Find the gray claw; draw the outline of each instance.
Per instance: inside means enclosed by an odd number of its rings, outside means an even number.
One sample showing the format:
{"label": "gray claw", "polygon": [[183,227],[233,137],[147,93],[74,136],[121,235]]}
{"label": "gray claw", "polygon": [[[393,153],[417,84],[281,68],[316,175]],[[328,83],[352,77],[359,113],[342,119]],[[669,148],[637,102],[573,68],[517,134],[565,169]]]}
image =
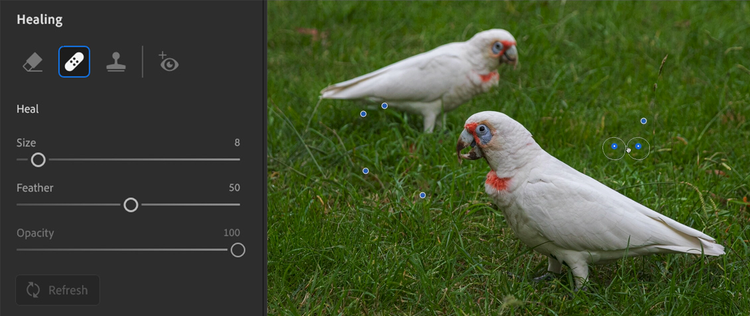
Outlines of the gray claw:
{"label": "gray claw", "polygon": [[553,274],[549,272],[548,272],[543,275],[532,279],[534,282],[549,281],[553,280],[556,276]]}

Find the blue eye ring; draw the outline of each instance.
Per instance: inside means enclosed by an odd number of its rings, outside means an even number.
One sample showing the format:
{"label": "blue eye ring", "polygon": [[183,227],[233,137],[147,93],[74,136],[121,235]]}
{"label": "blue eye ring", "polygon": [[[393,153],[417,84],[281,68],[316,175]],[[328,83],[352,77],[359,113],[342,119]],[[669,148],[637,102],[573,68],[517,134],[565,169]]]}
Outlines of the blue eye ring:
{"label": "blue eye ring", "polygon": [[476,129],[477,134],[483,135],[487,133],[489,130],[489,128],[487,126],[483,125],[478,125]]}
{"label": "blue eye ring", "polygon": [[495,54],[499,54],[503,49],[503,44],[498,41],[492,45],[492,52]]}

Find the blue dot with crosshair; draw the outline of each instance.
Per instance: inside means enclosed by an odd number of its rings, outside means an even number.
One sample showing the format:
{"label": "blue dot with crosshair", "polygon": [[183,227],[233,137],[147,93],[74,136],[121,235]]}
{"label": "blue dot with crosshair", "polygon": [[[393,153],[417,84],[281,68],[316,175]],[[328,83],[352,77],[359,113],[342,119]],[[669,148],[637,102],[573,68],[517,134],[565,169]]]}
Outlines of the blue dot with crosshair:
{"label": "blue dot with crosshair", "polygon": [[642,147],[641,143],[636,143],[635,145],[635,149],[639,150],[639,149],[643,148]]}
{"label": "blue dot with crosshair", "polygon": [[641,118],[640,122],[642,123],[640,124],[645,124],[647,123],[647,119],[644,117],[645,118]]}
{"label": "blue dot with crosshair", "polygon": [[364,174],[368,174],[369,173],[369,169],[367,168],[363,168],[362,171]]}
{"label": "blue dot with crosshair", "polygon": [[388,104],[384,102],[384,103],[381,104],[381,108],[383,109],[387,109],[388,108]]}
{"label": "blue dot with crosshair", "polygon": [[420,198],[424,199],[426,197],[426,193],[425,192],[421,192],[419,195]]}
{"label": "blue dot with crosshair", "polygon": [[612,148],[610,149],[616,150],[618,147],[617,143],[612,143],[610,147]]}
{"label": "blue dot with crosshair", "polygon": [[367,114],[366,111],[361,111],[360,114],[360,116],[364,118]]}

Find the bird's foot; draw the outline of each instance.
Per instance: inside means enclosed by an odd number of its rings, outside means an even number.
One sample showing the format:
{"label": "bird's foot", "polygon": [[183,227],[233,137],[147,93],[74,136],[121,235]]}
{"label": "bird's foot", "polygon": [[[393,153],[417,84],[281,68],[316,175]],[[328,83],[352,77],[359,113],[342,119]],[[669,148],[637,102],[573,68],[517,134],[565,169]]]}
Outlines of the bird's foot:
{"label": "bird's foot", "polygon": [[513,273],[509,272],[505,272],[506,275],[511,279],[516,280],[521,279],[521,277]]}
{"label": "bird's foot", "polygon": [[535,282],[550,281],[555,279],[556,277],[557,276],[550,272],[548,272],[543,275],[532,279],[534,283]]}
{"label": "bird's foot", "polygon": [[575,299],[576,296],[583,293],[587,293],[589,292],[588,287],[584,286],[580,287],[575,288],[573,291],[565,293],[564,295],[568,300],[572,300]]}

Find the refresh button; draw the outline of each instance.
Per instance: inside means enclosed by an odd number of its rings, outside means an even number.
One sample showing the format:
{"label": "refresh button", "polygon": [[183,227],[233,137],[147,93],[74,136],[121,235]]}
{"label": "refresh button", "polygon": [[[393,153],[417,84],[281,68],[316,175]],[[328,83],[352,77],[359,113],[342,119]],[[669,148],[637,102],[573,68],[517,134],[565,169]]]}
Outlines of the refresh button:
{"label": "refresh button", "polygon": [[173,58],[165,58],[167,55],[162,51],[159,55],[162,59],[161,63],[160,65],[162,69],[168,72],[171,72],[175,70],[179,67],[179,63]]}

